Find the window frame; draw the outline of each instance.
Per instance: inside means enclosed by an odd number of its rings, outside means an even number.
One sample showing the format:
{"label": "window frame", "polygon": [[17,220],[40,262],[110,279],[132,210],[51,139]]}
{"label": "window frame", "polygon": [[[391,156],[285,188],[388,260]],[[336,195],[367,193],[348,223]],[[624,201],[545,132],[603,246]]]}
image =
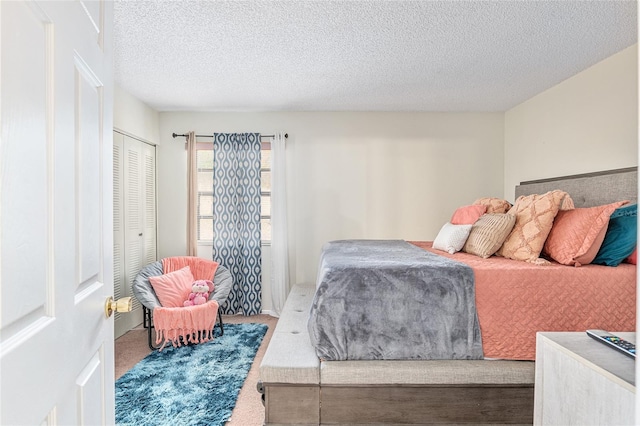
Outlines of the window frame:
{"label": "window frame", "polygon": [[[209,246],[213,244],[213,239],[209,240],[200,239],[200,219],[210,219],[212,222],[214,218],[213,211],[211,215],[200,215],[200,201],[203,196],[209,196],[214,197],[213,189],[210,191],[200,191],[198,188],[197,193],[197,215],[196,219],[197,225],[197,244]],[[262,151],[271,151],[271,143],[262,141],[261,144],[261,165],[260,169],[261,183],[260,191],[261,203],[262,206],[262,197],[267,196],[271,202],[271,190],[267,191],[263,190],[262,185],[262,172],[268,172],[271,176],[271,167],[263,168],[262,165]],[[196,151],[207,151],[213,151],[213,143],[205,142],[196,142]],[[214,172],[213,165],[211,169],[199,167],[198,156],[196,152],[196,165],[197,171],[196,175],[201,172]],[[267,215],[264,215],[261,208],[260,217],[260,225],[262,228],[262,220],[268,220],[270,226],[271,224],[271,214]],[[268,240],[262,239],[263,232],[261,227],[261,246],[271,246],[271,239]]]}
{"label": "window frame", "polygon": [[[271,142],[261,142],[261,166],[260,171],[261,183],[260,187],[261,201],[263,196],[268,196],[269,200],[270,209],[271,210],[271,189],[268,191],[264,191],[262,185],[262,172],[269,172],[269,180],[271,183],[271,162],[269,162],[269,167],[265,168],[262,167],[262,159],[263,151],[271,151]],[[262,220],[267,219],[271,229],[271,211],[269,213],[269,215],[264,215],[261,208],[260,217],[261,226],[262,226]],[[262,239],[263,231],[261,227],[261,245],[264,246],[271,246],[271,239],[266,240]]]}
{"label": "window frame", "polygon": [[[196,182],[197,194],[197,201],[196,205],[197,219],[196,217],[197,225],[197,244],[202,245],[213,245],[213,239],[209,240],[204,240],[200,239],[201,219],[209,219],[213,222],[214,217],[212,208],[211,215],[201,215],[201,198],[204,196],[211,196],[212,200],[214,195],[213,188],[209,191],[200,191]],[[198,151],[213,151],[213,144],[198,143],[196,149]],[[199,167],[198,156],[196,151],[196,165],[197,171],[196,176],[198,177],[200,172],[211,172],[213,175],[213,166],[210,168],[203,168]]]}

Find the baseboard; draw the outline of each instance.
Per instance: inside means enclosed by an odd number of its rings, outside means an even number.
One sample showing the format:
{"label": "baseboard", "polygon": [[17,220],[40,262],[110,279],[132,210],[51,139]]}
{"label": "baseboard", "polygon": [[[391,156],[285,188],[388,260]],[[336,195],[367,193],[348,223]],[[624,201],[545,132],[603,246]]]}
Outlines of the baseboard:
{"label": "baseboard", "polygon": [[278,316],[277,312],[270,310],[263,310],[262,309],[261,314],[265,314],[274,317],[279,318],[279,314]]}

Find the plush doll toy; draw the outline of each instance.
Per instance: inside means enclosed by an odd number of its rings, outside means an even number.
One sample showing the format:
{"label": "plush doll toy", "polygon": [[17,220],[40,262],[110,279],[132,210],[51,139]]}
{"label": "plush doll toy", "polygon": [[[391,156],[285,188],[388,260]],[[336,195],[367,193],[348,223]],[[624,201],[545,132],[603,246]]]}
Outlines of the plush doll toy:
{"label": "plush doll toy", "polygon": [[213,282],[209,280],[198,280],[193,283],[192,287],[192,291],[189,295],[188,300],[184,301],[184,306],[200,305],[206,303],[208,300],[210,292],[213,292],[214,286]]}

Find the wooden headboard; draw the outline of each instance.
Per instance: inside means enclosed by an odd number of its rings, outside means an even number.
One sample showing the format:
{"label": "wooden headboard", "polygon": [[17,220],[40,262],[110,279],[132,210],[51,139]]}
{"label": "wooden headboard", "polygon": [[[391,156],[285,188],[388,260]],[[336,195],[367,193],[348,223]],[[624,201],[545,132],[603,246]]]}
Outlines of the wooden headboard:
{"label": "wooden headboard", "polygon": [[632,203],[637,203],[638,195],[638,167],[627,168],[546,179],[522,182],[515,187],[516,198],[522,195],[541,194],[552,190],[559,189],[569,193],[576,207],[591,207],[628,199]]}

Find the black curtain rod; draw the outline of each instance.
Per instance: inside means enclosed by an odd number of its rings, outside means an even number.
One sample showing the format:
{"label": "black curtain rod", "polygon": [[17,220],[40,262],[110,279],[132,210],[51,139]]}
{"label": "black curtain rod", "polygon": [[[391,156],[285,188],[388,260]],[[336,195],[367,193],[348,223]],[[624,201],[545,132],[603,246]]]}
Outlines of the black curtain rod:
{"label": "black curtain rod", "polygon": [[[173,138],[175,138],[179,136],[182,137],[186,137],[189,135],[185,134],[178,134],[174,132],[175,133],[172,133]],[[194,135],[197,137],[209,137],[213,138],[215,136],[211,135]],[[272,138],[276,136],[274,135],[261,135],[261,138],[265,137],[266,138]],[[285,138],[288,138],[288,133],[285,133]]]}

